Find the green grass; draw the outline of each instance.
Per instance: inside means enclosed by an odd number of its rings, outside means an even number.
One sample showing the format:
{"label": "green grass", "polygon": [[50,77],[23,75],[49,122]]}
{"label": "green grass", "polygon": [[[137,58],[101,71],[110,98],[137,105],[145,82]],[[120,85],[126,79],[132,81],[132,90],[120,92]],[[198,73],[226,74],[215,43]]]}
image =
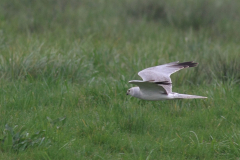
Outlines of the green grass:
{"label": "green grass", "polygon": [[[146,160],[157,159],[238,159],[240,155],[240,100],[239,83],[240,77],[239,16],[239,1],[223,2],[200,0],[184,3],[176,0],[164,1],[143,1],[129,0],[113,1],[107,0],[91,2],[84,0],[31,1],[1,0],[0,6],[0,159],[45,159],[49,160],[74,159],[142,159]],[[186,69],[172,75],[173,85],[173,91],[183,93],[207,96],[206,100],[143,101],[126,95],[126,90],[132,86],[127,81],[134,79],[140,79],[136,73],[145,68],[178,60],[182,62],[191,60],[199,62],[199,67]]]}

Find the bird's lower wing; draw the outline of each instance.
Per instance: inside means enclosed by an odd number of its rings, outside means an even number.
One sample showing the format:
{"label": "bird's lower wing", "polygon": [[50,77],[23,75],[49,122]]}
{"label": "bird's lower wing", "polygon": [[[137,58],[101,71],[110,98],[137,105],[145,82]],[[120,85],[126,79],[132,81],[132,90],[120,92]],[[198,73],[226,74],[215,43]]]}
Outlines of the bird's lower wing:
{"label": "bird's lower wing", "polygon": [[138,86],[139,86],[140,90],[144,91],[145,92],[152,92],[159,93],[159,92],[163,94],[168,94],[168,93],[163,86],[164,85],[170,85],[172,84],[166,81],[158,82],[148,81],[132,80],[133,81],[129,81],[129,83],[134,84]]}

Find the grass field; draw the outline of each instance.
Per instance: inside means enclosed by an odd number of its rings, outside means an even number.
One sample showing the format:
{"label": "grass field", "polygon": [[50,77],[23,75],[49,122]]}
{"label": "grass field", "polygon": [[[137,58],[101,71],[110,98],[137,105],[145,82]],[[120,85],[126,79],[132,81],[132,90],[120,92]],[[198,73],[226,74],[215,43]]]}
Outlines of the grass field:
{"label": "grass field", "polygon": [[[199,0],[187,0],[183,2],[175,0],[164,1],[151,0],[147,1],[141,0],[97,0],[93,2],[86,0],[50,0],[34,1],[0,0],[0,159],[10,160],[15,159],[53,160],[96,159],[134,159],[138,160],[177,159],[240,159],[240,45],[240,9],[240,2],[236,0],[229,1]],[[172,62],[173,61],[195,61],[199,63],[199,67],[182,70],[172,75],[173,85],[173,91],[183,93],[207,96],[206,100],[145,101],[126,96],[127,89],[131,87],[129,80],[140,79],[137,74],[142,69],[156,65]]]}

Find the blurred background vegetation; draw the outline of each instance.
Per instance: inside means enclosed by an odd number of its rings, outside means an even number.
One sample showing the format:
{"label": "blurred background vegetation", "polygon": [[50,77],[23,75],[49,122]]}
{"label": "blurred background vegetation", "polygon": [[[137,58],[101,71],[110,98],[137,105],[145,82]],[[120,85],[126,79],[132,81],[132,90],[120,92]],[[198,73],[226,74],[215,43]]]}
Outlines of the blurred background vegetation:
{"label": "blurred background vegetation", "polygon": [[[156,23],[161,27],[162,25],[174,27],[181,30],[193,29],[198,31],[204,28],[212,32],[211,36],[218,37],[227,38],[239,39],[239,36],[235,36],[239,33],[239,10],[240,2],[236,0],[227,1],[221,0],[217,1],[213,0],[187,0],[183,2],[176,0],[171,0],[167,1],[161,0],[151,0],[147,1],[143,0],[122,0],[118,1],[102,0],[98,0],[90,2],[85,0],[50,0],[36,1],[24,0],[20,2],[15,0],[8,1],[6,0],[1,0],[1,22],[2,27],[9,25],[11,31],[28,33],[44,33],[48,31],[56,31],[59,29],[63,29],[77,36],[89,33],[85,31],[97,29],[102,32],[106,31],[108,26],[124,28],[133,23],[139,23],[145,20],[149,23]],[[101,30],[100,26],[105,28],[105,30]],[[92,26],[97,23],[98,27]]]}
{"label": "blurred background vegetation", "polygon": [[[227,1],[221,0],[217,1],[213,0],[187,0],[183,2],[176,0],[162,1],[164,0],[123,0],[119,1],[101,0],[92,1],[80,0],[51,0],[35,1],[25,0],[21,1],[13,0],[2,0],[0,3],[0,42],[1,50],[0,63],[2,76],[11,77],[20,77],[28,73],[32,75],[38,75],[39,70],[44,73],[52,75],[51,66],[55,70],[61,66],[72,71],[75,63],[78,68],[85,65],[81,61],[89,62],[81,72],[92,73],[100,68],[117,64],[120,68],[115,70],[127,70],[137,64],[132,63],[127,65],[122,63],[127,59],[130,60],[129,55],[148,56],[149,60],[145,60],[147,65],[145,67],[176,60],[191,60],[190,56],[195,60],[200,61],[203,70],[198,73],[205,72],[225,81],[229,78],[240,79],[239,47],[240,33],[240,16],[240,2],[236,0]],[[81,71],[75,68],[71,78],[80,78],[77,73]],[[212,76],[207,76],[200,78],[210,82],[212,81]],[[108,75],[114,72],[110,67],[103,75]],[[161,56],[165,59],[154,62],[158,57],[159,60]],[[93,47],[98,47],[102,50],[94,50]],[[42,70],[46,65],[51,67],[47,69]],[[94,59],[98,55],[101,61]],[[151,48],[151,53],[145,52]],[[14,63],[10,62],[12,58]]]}

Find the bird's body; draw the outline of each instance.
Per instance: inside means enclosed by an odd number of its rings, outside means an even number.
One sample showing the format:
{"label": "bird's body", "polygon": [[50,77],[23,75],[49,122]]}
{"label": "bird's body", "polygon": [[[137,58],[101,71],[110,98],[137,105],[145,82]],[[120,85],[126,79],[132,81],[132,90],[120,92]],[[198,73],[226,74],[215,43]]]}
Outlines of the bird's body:
{"label": "bird's body", "polygon": [[184,68],[193,67],[197,66],[197,63],[191,62],[177,63],[179,62],[173,62],[166,64],[157,66],[149,68],[143,70],[138,73],[139,76],[142,77],[143,81],[139,80],[133,80],[128,82],[139,86],[140,87],[133,87],[128,90],[127,94],[140,99],[156,101],[157,100],[182,99],[189,99],[204,98],[208,98],[206,97],[199,96],[193,95],[181,94],[173,92],[172,91],[172,82],[170,76],[173,72],[174,73],[179,70]]}

